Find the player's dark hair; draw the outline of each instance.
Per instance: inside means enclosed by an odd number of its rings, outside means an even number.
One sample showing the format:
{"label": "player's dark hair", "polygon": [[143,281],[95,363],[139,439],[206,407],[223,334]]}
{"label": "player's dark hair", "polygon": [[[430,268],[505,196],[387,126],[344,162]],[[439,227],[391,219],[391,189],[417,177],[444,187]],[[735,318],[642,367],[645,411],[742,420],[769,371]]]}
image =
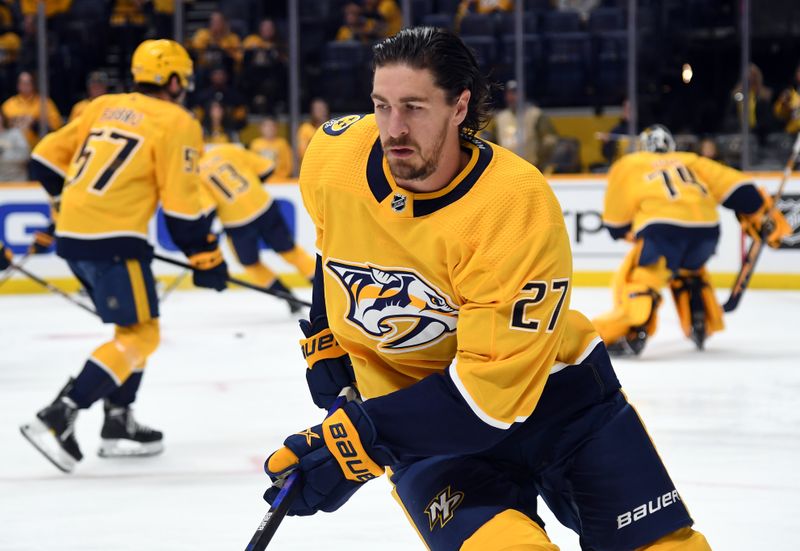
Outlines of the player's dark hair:
{"label": "player's dark hair", "polygon": [[459,37],[449,30],[430,27],[405,28],[395,35],[381,41],[373,46],[373,71],[377,68],[393,64],[405,64],[416,69],[429,69],[433,75],[436,85],[445,91],[448,100],[453,104],[464,90],[468,89],[471,93],[466,116],[460,127],[463,132],[474,134],[486,126],[490,116],[490,88],[487,78],[480,71],[474,54],[462,41]]}

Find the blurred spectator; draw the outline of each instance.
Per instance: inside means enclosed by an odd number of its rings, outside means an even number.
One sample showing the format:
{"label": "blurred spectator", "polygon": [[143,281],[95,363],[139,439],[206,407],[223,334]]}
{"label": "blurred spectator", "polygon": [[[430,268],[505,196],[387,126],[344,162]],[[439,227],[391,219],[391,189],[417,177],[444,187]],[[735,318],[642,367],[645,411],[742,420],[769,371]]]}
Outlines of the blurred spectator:
{"label": "blurred spectator", "polygon": [[235,129],[239,130],[245,126],[247,115],[247,108],[243,97],[237,90],[228,84],[228,73],[223,67],[216,67],[211,72],[209,86],[198,92],[195,98],[195,106],[193,110],[199,120],[203,119],[210,103],[217,102],[224,108],[227,120],[232,124]]}
{"label": "blurred spectator", "polygon": [[87,97],[74,104],[70,113],[68,121],[71,121],[78,117],[92,100],[104,94],[108,93],[108,75],[102,71],[95,71],[89,74],[86,84]]}
{"label": "blurred spectator", "polygon": [[9,31],[5,33],[0,26],[0,97],[5,97],[10,93],[13,80],[13,76],[16,72],[17,63],[21,47],[21,39],[16,33]]}
{"label": "blurred spectator", "polygon": [[503,11],[511,11],[514,6],[513,0],[462,0],[457,9],[457,17],[459,20],[467,13],[472,13],[485,14]]}
{"label": "blurred spectator", "polygon": [[375,25],[376,33],[381,37],[392,36],[401,30],[403,23],[402,13],[395,0],[363,0],[364,16],[375,21]]}
{"label": "blurred spectator", "polygon": [[774,113],[777,119],[785,124],[784,130],[788,133],[793,134],[800,131],[800,63],[796,68],[793,85],[782,91],[774,105]]}
{"label": "blurred spectator", "polygon": [[513,0],[462,0],[458,6],[455,17],[455,29],[460,28],[462,18],[469,13],[484,14],[488,14],[497,12],[512,11],[514,4]]}
{"label": "blurred spectator", "polygon": [[6,124],[6,118],[0,110],[0,183],[14,181],[23,181],[27,180],[26,164],[30,154],[30,147],[22,131],[19,127],[8,127]]}
{"label": "blurred spectator", "polygon": [[[49,29],[57,31],[63,19],[62,15],[68,12],[72,4],[72,0],[44,0],[45,10],[45,16],[47,20]],[[39,0],[20,0],[20,8],[23,18],[23,28],[26,34],[35,34],[36,22]]]}
{"label": "blurred spectator", "polygon": [[[0,107],[9,125],[21,128],[31,148],[39,141],[41,103],[33,75],[29,72],[23,70],[17,78],[17,94],[6,100]],[[46,118],[48,126],[44,131],[48,132],[59,128],[63,125],[61,115],[51,99],[47,98],[46,102],[47,108]]]}
{"label": "blurred spectator", "polygon": [[277,121],[272,117],[266,117],[261,124],[260,129],[261,135],[250,143],[249,149],[275,163],[275,170],[267,181],[282,181],[291,177],[293,169],[293,165],[292,152],[289,144],[286,139],[278,135],[278,128]]}
{"label": "blurred spectator", "polygon": [[301,162],[305,152],[311,139],[318,128],[329,119],[330,114],[327,102],[321,98],[315,98],[311,100],[310,109],[310,120],[303,122],[299,127],[297,131],[296,142],[298,161]]}
{"label": "blurred spectator", "polygon": [[625,153],[630,141],[627,136],[628,132],[628,123],[630,115],[630,106],[629,102],[626,98],[622,104],[622,114],[620,119],[614,127],[608,132],[599,132],[595,135],[597,139],[601,141],[601,152],[603,157],[609,165],[618,159],[621,155]]}
{"label": "blurred spectator", "polygon": [[[154,38],[172,38],[174,33],[174,22],[175,0],[150,0],[152,5],[152,14],[153,26],[155,34]],[[192,0],[183,0],[184,4]]]}
{"label": "blurred spectator", "polygon": [[[772,129],[772,107],[771,102],[772,90],[764,86],[762,72],[756,65],[751,63],[749,67],[748,79],[749,97],[746,110],[749,127],[754,133],[758,139],[759,144],[764,144],[767,133]],[[741,80],[731,92],[731,99],[735,109],[735,121],[740,122],[744,109],[744,99]]]}
{"label": "blurred spectator", "polygon": [[120,75],[126,75],[130,65],[130,59],[134,50],[143,39],[146,31],[146,17],[143,10],[144,0],[113,0],[111,13],[109,21],[110,30],[109,35],[113,44],[116,44],[119,50],[118,58],[118,69]]}
{"label": "blurred spectator", "polygon": [[222,104],[216,100],[209,103],[205,116],[202,120],[203,124],[204,139],[207,144],[238,143],[238,137],[230,121]]}
{"label": "blurred spectator", "polygon": [[524,105],[523,150],[523,158],[544,172],[553,149],[558,140],[558,135],[549,118],[538,106],[525,102],[523,98],[519,98],[517,93],[518,89],[517,82],[512,80],[505,84],[505,95],[506,107],[495,115],[495,131],[498,144],[517,153],[518,141],[518,125],[517,108],[520,104]]}
{"label": "blurred spectator", "polygon": [[367,43],[371,42],[378,37],[378,33],[375,20],[365,17],[361,7],[357,2],[349,2],[343,7],[344,17],[343,25],[339,29],[335,37],[336,41],[348,41],[352,40]]}
{"label": "blurred spectator", "polygon": [[705,157],[718,162],[721,162],[718,147],[716,141],[711,137],[704,137],[700,142],[698,148],[698,154],[703,157]]}
{"label": "blurred spectator", "polygon": [[279,37],[275,23],[272,19],[265,19],[260,22],[257,34],[252,34],[245,38],[243,45],[244,49],[244,58],[241,79],[242,92],[251,99],[251,108],[260,113],[273,112],[277,110],[276,105],[285,102],[286,98],[287,78],[287,64],[286,45]]}
{"label": "blurred spectator", "polygon": [[242,58],[242,54],[240,37],[231,31],[223,12],[215,11],[210,14],[208,28],[202,28],[197,30],[191,40],[191,47],[196,57],[198,65],[202,69],[217,66],[224,66],[230,70],[238,70]]}

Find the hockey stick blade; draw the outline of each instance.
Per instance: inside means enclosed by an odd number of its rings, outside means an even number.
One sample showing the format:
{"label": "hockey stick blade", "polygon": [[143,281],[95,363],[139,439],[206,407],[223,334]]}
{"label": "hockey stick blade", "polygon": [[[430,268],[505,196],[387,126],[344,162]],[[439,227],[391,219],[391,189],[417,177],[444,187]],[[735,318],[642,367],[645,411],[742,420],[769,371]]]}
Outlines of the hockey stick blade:
{"label": "hockey stick blade", "polygon": [[[281,291],[273,291],[263,287],[232,277],[228,276],[227,281],[233,284],[253,290],[279,298],[288,302],[294,304],[309,308],[312,307],[310,303]],[[196,270],[190,264],[180,261],[158,254],[154,254],[154,258],[163,262],[187,269],[192,270]]]}
{"label": "hockey stick blade", "polygon": [[[299,473],[295,471],[289,474],[271,507],[262,520],[244,551],[264,551],[274,535],[293,502],[303,486],[299,483]],[[326,417],[328,417],[347,402],[357,399],[357,391],[352,387],[344,387],[328,411]]]}
{"label": "hockey stick blade", "polygon": [[[723,306],[724,312],[728,313],[734,311],[738,305],[748,285],[754,271],[756,263],[763,249],[765,241],[770,232],[765,223],[761,230],[759,237],[753,240],[740,268],[728,299]],[[783,171],[782,178],[777,191],[773,197],[773,204],[772,209],[778,209],[777,204],[781,198],[798,156],[800,156],[800,132],[795,139],[790,157],[787,161]]]}
{"label": "hockey stick blade", "polygon": [[743,294],[749,283],[751,277],[753,273],[753,269],[763,249],[764,243],[762,239],[753,240],[732,289],[730,296],[723,306],[724,312],[728,313],[734,311],[738,305]]}

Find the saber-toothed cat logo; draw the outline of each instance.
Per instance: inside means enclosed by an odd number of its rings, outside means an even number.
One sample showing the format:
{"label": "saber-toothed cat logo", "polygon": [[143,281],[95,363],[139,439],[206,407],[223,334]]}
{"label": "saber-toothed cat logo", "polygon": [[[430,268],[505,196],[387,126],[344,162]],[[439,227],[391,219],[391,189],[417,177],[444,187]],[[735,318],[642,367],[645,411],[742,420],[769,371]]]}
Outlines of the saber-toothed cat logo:
{"label": "saber-toothed cat logo", "polygon": [[336,260],[329,260],[326,264],[328,270],[335,275],[348,296],[349,309],[347,319],[371,337],[382,342],[377,347],[384,352],[399,353],[422,349],[431,346],[455,331],[459,311],[448,296],[427,282],[417,272],[402,268],[389,268],[366,264],[360,265],[346,263]]}

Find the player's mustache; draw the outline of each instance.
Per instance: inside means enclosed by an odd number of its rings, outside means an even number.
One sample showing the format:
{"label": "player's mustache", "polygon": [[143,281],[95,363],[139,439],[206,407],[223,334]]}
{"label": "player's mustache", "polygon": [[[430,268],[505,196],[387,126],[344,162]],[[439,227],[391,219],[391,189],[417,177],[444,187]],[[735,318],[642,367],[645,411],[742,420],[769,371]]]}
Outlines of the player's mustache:
{"label": "player's mustache", "polygon": [[405,138],[390,138],[383,142],[382,146],[384,150],[391,147],[406,147],[414,149],[418,149],[416,144],[411,139],[403,137]]}

